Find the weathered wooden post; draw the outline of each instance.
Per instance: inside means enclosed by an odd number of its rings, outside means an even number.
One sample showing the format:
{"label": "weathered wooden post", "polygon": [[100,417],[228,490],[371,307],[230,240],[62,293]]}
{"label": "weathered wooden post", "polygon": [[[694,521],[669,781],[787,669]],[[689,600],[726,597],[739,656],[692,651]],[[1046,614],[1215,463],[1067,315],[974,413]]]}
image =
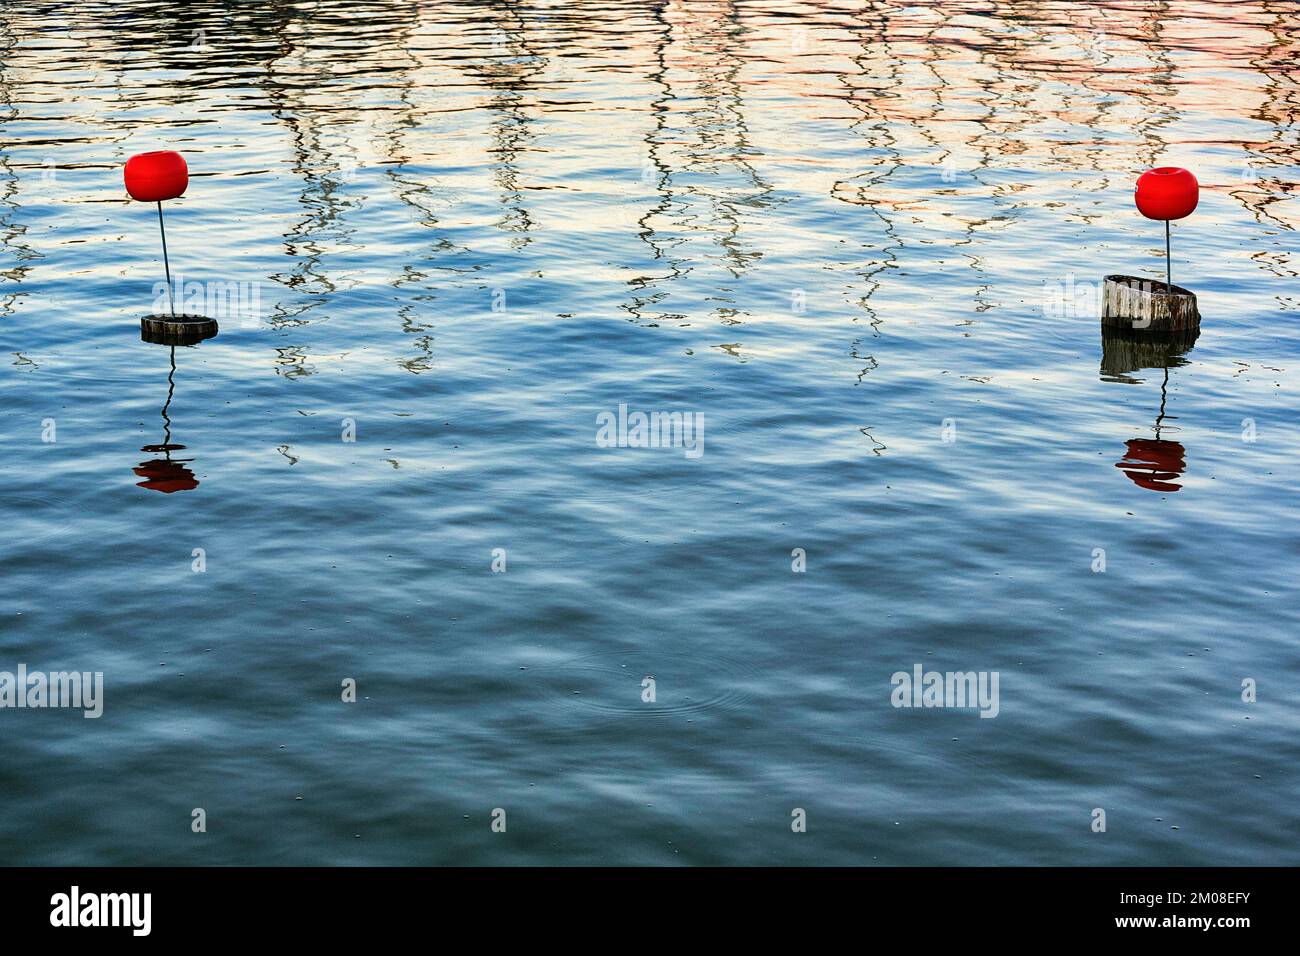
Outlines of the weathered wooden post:
{"label": "weathered wooden post", "polygon": [[1103,288],[1102,325],[1111,327],[1161,333],[1184,333],[1199,330],[1200,318],[1195,294],[1182,287],[1129,275],[1106,275]]}
{"label": "weathered wooden post", "polygon": [[218,323],[214,320],[204,316],[192,315],[149,315],[141,318],[141,340],[149,343],[176,346],[192,345],[217,335],[219,330]]}
{"label": "weathered wooden post", "polygon": [[1199,183],[1190,171],[1175,167],[1159,167],[1146,172],[1137,180],[1134,199],[1139,211],[1149,219],[1164,220],[1166,227],[1166,283],[1125,275],[1110,275],[1105,278],[1103,289],[1102,325],[1106,326],[1161,333],[1185,333],[1199,329],[1200,317],[1195,294],[1185,288],[1172,285],[1169,221],[1187,217],[1196,208],[1199,197]]}

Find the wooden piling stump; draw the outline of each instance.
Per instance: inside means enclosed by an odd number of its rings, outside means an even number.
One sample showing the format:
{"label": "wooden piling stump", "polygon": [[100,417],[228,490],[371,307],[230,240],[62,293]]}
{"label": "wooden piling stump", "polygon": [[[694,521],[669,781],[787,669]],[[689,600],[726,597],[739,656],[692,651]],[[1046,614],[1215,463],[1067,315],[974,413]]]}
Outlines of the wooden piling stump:
{"label": "wooden piling stump", "polygon": [[173,345],[191,345],[218,335],[218,323],[213,319],[199,315],[154,315],[141,317],[141,340],[154,344]]}
{"label": "wooden piling stump", "polygon": [[1104,281],[1102,315],[1102,324],[1109,327],[1130,329],[1137,332],[1184,333],[1199,329],[1200,319],[1195,293],[1178,285],[1168,286],[1161,281],[1125,275],[1107,275]]}

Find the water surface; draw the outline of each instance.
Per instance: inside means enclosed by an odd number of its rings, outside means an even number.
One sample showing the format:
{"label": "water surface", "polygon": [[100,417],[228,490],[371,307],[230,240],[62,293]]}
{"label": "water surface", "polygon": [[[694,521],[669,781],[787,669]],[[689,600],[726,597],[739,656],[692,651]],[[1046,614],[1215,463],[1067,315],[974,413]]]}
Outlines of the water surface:
{"label": "water surface", "polygon": [[[0,669],[103,671],[104,716],[89,721],[73,710],[0,710],[0,862],[48,864],[1297,864],[1297,404],[1296,9],[1291,3],[578,2],[117,4],[0,8],[0,508]],[[1205,328],[1190,350],[1101,340],[1096,285],[1109,272],[1163,277],[1163,230],[1132,209],[1135,175],[1166,163],[1195,170],[1201,207],[1174,228],[1174,280],[1197,290]],[[126,199],[120,169],[132,153],[180,149],[192,170],[190,191],[165,209],[173,275],[255,293],[210,342],[172,350],[139,341],[162,271],[155,209]],[[918,664],[940,671],[998,671],[1000,712],[892,707],[890,676]],[[618,409],[703,414],[704,450],[599,447],[596,416]]]}

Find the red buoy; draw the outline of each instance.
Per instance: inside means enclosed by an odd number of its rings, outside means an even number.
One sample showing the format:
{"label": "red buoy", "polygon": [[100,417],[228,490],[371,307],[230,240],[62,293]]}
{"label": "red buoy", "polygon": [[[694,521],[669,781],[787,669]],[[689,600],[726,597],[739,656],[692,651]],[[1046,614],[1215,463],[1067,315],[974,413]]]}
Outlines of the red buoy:
{"label": "red buoy", "polygon": [[1142,174],[1137,181],[1134,194],[1135,203],[1141,214],[1150,219],[1166,221],[1167,295],[1172,296],[1170,241],[1169,221],[1187,217],[1196,209],[1199,197],[1199,183],[1189,170],[1177,167],[1156,167]]}
{"label": "red buoy", "polygon": [[1199,185],[1194,175],[1186,169],[1175,167],[1160,167],[1149,170],[1141,175],[1137,181],[1134,197],[1137,208],[1148,219],[1169,221],[1187,217],[1196,209],[1199,197]]}
{"label": "red buoy", "polygon": [[181,197],[188,185],[188,169],[184,158],[176,151],[152,151],[129,157],[124,169],[124,182],[129,195],[137,201],[155,202],[157,206],[171,317],[176,320],[161,201]]}
{"label": "red buoy", "polygon": [[155,151],[135,155],[129,159],[124,169],[125,186],[130,196],[137,201],[156,202],[177,198],[183,195],[188,185],[188,170],[184,158],[176,151]]}

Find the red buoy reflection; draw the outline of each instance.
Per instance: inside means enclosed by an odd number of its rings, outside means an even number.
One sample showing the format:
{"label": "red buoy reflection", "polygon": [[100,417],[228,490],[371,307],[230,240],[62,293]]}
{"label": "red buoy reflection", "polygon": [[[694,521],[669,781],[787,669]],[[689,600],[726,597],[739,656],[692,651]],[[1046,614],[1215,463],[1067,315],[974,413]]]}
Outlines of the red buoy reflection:
{"label": "red buoy reflection", "polygon": [[1167,493],[1181,491],[1183,486],[1179,481],[1187,471],[1187,452],[1180,442],[1162,437],[1162,432],[1177,431],[1177,426],[1169,423],[1177,418],[1167,413],[1170,370],[1187,364],[1186,353],[1191,350],[1198,335],[1196,331],[1173,336],[1150,336],[1103,328],[1101,374],[1103,381],[1140,385],[1144,379],[1131,374],[1144,369],[1159,369],[1161,373],[1159,409],[1154,423],[1154,437],[1126,440],[1126,454],[1114,465],[1139,487],[1153,491]]}
{"label": "red buoy reflection", "polygon": [[1141,487],[1156,491],[1177,492],[1183,487],[1172,480],[1182,476],[1186,468],[1185,448],[1177,441],[1158,439],[1131,439],[1126,442],[1127,452],[1124,458],[1116,464],[1132,481]]}
{"label": "red buoy reflection", "polygon": [[200,483],[182,461],[174,461],[168,458],[143,462],[133,469],[135,474],[147,480],[138,482],[137,486],[168,494],[196,488]]}
{"label": "red buoy reflection", "polygon": [[187,465],[193,459],[172,459],[172,452],[186,449],[184,444],[171,443],[171,423],[169,412],[175,389],[174,377],[176,370],[175,345],[170,350],[170,366],[167,397],[161,412],[164,424],[163,443],[143,446],[141,450],[155,455],[161,453],[164,457],[142,462],[133,469],[134,473],[145,480],[135,483],[140,487],[168,494],[195,489],[200,483]]}

